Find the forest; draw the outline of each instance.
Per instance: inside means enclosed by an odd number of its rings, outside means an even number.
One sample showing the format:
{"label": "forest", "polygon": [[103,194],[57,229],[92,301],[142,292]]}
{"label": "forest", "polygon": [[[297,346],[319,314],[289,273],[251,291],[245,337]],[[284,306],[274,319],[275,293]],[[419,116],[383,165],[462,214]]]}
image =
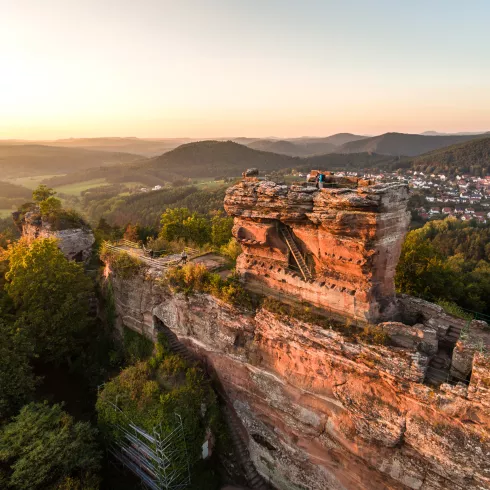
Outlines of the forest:
{"label": "forest", "polygon": [[[101,257],[111,252],[102,245],[104,240],[121,238],[146,244],[152,250],[180,250],[184,244],[221,254],[232,268],[241,248],[231,237],[233,220],[222,212],[224,185],[205,190],[194,186],[177,186],[158,191],[120,197],[121,185],[89,189],[80,196],[87,213],[102,216],[93,228],[96,240],[93,256],[87,265],[66,260],[53,239],[39,238],[30,242],[20,237],[18,229],[10,219],[0,221],[0,392],[0,487],[15,489],[92,490],[107,488],[131,489],[136,485],[134,477],[115,470],[107,458],[106,446],[116,439],[114,401],[149,431],[157,420],[169,420],[178,406],[187,440],[192,442],[192,489],[219,489],[220,475],[216,459],[200,463],[197,449],[210,427],[219,435],[217,443],[222,455],[229,451],[227,429],[221,417],[219,401],[202,369],[170,351],[166,338],[160,337],[156,345],[125,327],[122,334],[116,332],[114,302],[111,286],[104,278]],[[490,226],[446,219],[427,223],[407,234],[396,274],[397,291],[437,302],[449,312],[467,318],[490,315]],[[187,266],[170,271],[162,285],[186,294],[205,292],[233,305],[250,308],[256,303],[233,274],[226,280],[202,267]],[[29,210],[37,206],[43,219],[55,224],[68,215],[78,227],[83,220],[75,211],[65,210],[52,189],[41,186],[33,192]],[[139,265],[127,255],[111,257],[112,266],[123,276],[137,273]],[[199,416],[203,404],[208,409]],[[172,431],[172,423],[165,430]]]}
{"label": "forest", "polygon": [[[227,452],[227,431],[223,424],[215,393],[201,368],[171,352],[164,337],[155,344],[125,327],[122,334],[115,330],[114,303],[110,282],[105,280],[98,250],[103,239],[119,235],[135,241],[148,240],[156,246],[187,243],[211,247],[228,255],[230,262],[239,254],[231,239],[232,220],[219,213],[201,215],[182,207],[163,212],[152,236],[144,226],[130,225],[122,228],[112,227],[102,220],[94,230],[97,240],[92,259],[85,264],[67,260],[53,238],[25,239],[11,221],[2,220],[0,227],[0,389],[0,488],[24,489],[93,490],[104,488],[132,489],[139,484],[134,477],[109,464],[106,448],[119,436],[114,432],[114,400],[143,428],[151,430],[156,421],[169,420],[165,431],[173,431],[173,413],[177,410],[181,416],[189,453],[192,478],[190,489],[219,489],[221,478],[217,471],[215,457],[204,463],[200,458],[200,447],[208,430],[212,430],[222,454]],[[41,186],[34,191],[30,209],[36,206],[43,220],[55,222],[66,214],[75,215],[74,211],[64,210],[52,189]],[[237,301],[242,291],[237,284],[208,275],[209,288],[228,301]],[[127,261],[118,266],[128,269]],[[201,415],[203,406],[207,407],[205,414]]]}

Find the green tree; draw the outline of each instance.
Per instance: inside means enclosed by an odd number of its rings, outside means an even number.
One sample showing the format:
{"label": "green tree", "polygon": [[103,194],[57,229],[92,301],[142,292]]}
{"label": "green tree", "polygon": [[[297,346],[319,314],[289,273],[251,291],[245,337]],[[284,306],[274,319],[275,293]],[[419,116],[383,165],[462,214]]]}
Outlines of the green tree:
{"label": "green tree", "polygon": [[34,201],[38,203],[40,203],[55,195],[57,193],[51,188],[50,188],[43,184],[40,184],[33,192],[32,196]]}
{"label": "green tree", "polygon": [[399,263],[397,267],[395,279],[397,290],[403,293],[421,297],[433,300],[447,296],[447,285],[453,283],[453,288],[457,281],[444,259],[430,242],[425,238],[423,228],[409,232],[403,245]]}
{"label": "green tree", "polygon": [[232,237],[232,230],[234,221],[233,217],[224,216],[220,213],[212,217],[211,226],[212,226],[211,233],[211,238],[212,244],[218,247],[222,246],[228,243]]}
{"label": "green tree", "polygon": [[210,242],[211,238],[211,228],[208,220],[205,218],[196,214],[194,214],[185,220],[183,224],[183,234],[182,238],[186,241],[191,241],[196,243],[201,246],[205,244]]}
{"label": "green tree", "polygon": [[26,330],[28,336],[36,347],[36,352],[46,361],[59,361],[70,356],[78,342],[80,334],[89,324],[88,309],[88,300],[92,291],[90,279],[85,275],[81,265],[67,260],[58,248],[56,239],[38,239],[29,244],[23,239],[8,248],[9,269],[5,276],[7,282],[5,287],[17,310],[17,326]]}
{"label": "green tree", "polygon": [[12,414],[26,402],[33,393],[35,384],[35,379],[29,362],[33,351],[33,346],[28,340],[23,330],[15,327],[6,320],[0,319],[0,420],[5,419]]}
{"label": "green tree", "polygon": [[173,241],[183,236],[183,223],[192,215],[187,208],[176,208],[174,209],[168,209],[162,214],[160,222],[161,226],[161,230],[159,236],[165,240],[169,241]]}
{"label": "green tree", "polygon": [[40,202],[40,211],[42,216],[53,217],[57,215],[61,212],[62,208],[62,204],[60,200],[53,196],[51,196]]}
{"label": "green tree", "polygon": [[22,490],[72,488],[78,488],[86,490],[99,488],[97,473],[100,467],[101,453],[96,442],[96,431],[86,422],[76,422],[58,405],[52,405],[32,403],[23,407],[18,416],[0,432],[0,461],[11,468],[7,478],[9,487]]}
{"label": "green tree", "polygon": [[201,245],[210,242],[211,238],[211,227],[209,222],[206,218],[195,213],[191,213],[187,208],[177,208],[173,209],[168,209],[162,214],[161,221],[161,226],[160,237],[170,242],[175,240],[182,239],[187,242],[191,241]]}

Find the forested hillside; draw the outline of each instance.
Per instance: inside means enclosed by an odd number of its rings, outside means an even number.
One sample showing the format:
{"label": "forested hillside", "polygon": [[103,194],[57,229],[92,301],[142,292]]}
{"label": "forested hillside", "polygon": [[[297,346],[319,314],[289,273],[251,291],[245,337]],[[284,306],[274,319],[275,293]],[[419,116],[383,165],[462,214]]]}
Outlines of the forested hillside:
{"label": "forested hillside", "polygon": [[266,172],[294,166],[299,159],[284,155],[255,150],[230,141],[225,142],[213,141],[204,141],[183,145],[158,157],[134,165],[133,169],[164,179],[169,174],[179,175],[192,178],[234,177],[240,175],[246,168],[257,167]]}
{"label": "forested hillside", "polygon": [[14,206],[17,206],[29,199],[31,195],[31,191],[25,187],[8,182],[0,181],[0,208],[6,209],[10,209]]}
{"label": "forested hillside", "polygon": [[64,174],[99,166],[109,166],[132,162],[143,158],[139,155],[115,152],[96,151],[79,148],[62,148],[39,145],[9,145],[1,144],[0,149],[0,174],[3,179],[37,175]]}
{"label": "forested hillside", "polygon": [[490,227],[472,222],[464,222],[449,218],[442,221],[430,221],[421,228],[409,232],[403,246],[400,261],[397,268],[396,282],[398,291],[411,295],[425,298],[431,301],[441,301],[453,303],[469,309],[490,315]]}
{"label": "forested hillside", "polygon": [[412,168],[417,171],[422,171],[428,173],[463,174],[468,173],[472,175],[484,176],[490,174],[490,137],[486,137],[455,145],[428,153],[414,159],[412,163]]}
{"label": "forested hillside", "polygon": [[460,143],[481,137],[481,135],[472,135],[428,136],[415,134],[395,133],[387,133],[385,134],[344,144],[338,150],[339,153],[349,153],[374,152],[379,154],[399,156],[416,156],[437,149]]}

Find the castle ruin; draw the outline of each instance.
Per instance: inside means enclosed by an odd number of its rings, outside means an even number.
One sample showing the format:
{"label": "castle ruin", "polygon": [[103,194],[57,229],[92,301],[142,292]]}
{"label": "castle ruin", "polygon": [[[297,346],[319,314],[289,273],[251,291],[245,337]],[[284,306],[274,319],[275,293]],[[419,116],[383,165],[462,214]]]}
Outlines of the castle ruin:
{"label": "castle ruin", "polygon": [[370,180],[327,176],[326,188],[318,189],[310,184],[288,186],[262,180],[255,176],[245,177],[241,182],[227,190],[225,208],[228,214],[235,217],[233,234],[244,250],[237,262],[237,269],[251,288],[256,286],[269,288],[271,293],[278,292],[284,297],[289,296],[310,303],[339,316],[366,322],[375,322],[393,318],[395,311],[394,274],[410,219],[407,209],[408,185],[399,183],[381,184]]}

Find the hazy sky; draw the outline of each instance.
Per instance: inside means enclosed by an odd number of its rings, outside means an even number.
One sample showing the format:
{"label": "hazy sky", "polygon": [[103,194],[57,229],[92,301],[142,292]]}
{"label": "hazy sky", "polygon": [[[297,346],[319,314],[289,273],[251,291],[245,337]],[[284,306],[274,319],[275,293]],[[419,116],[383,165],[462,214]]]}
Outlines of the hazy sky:
{"label": "hazy sky", "polygon": [[297,0],[0,0],[0,138],[45,138],[112,135],[149,137],[278,136],[326,135],[342,131],[371,134],[393,131],[417,132],[425,130],[455,131],[490,130],[490,0]]}

